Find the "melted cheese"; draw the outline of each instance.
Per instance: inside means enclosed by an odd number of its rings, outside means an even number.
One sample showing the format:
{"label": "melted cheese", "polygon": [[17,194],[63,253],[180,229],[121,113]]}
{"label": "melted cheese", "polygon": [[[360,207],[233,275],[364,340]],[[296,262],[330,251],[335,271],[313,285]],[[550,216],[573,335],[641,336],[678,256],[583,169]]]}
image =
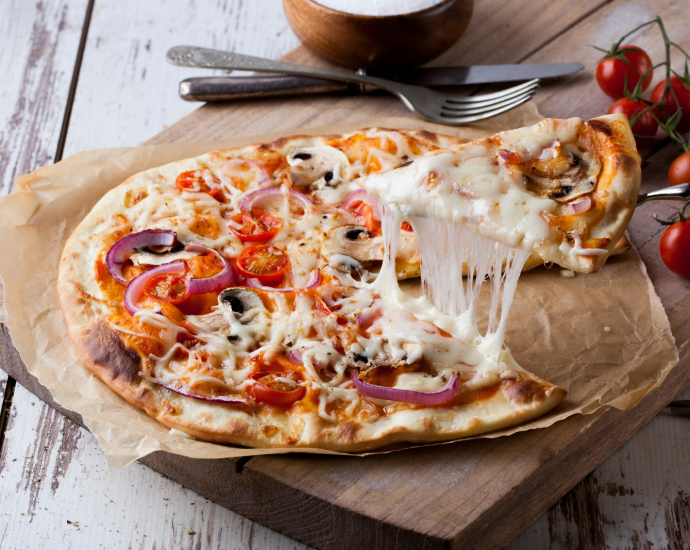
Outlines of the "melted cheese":
{"label": "melted cheese", "polygon": [[[503,244],[479,258],[467,253],[468,245],[487,249],[487,239],[458,233],[454,225],[412,215],[451,207],[450,221],[477,219],[493,231],[498,230],[497,218],[510,215],[518,229],[505,235],[507,242],[531,242],[543,238],[543,219],[530,215],[538,203],[522,203],[518,191],[506,185],[507,169],[484,162],[484,147],[468,147],[462,154],[468,163],[458,166],[444,154],[426,158],[413,170],[394,170],[395,178],[372,176],[367,184],[385,205],[382,223],[387,252],[379,275],[369,284],[372,274],[362,271],[357,282],[348,274],[323,266],[318,248],[329,231],[352,221],[338,208],[344,198],[361,184],[353,180],[314,191],[315,206],[305,213],[288,198],[288,187],[282,184],[283,196],[260,206],[280,217],[284,227],[269,243],[285,250],[290,259],[289,285],[300,287],[316,267],[348,288],[343,293],[327,295],[325,286],[320,288],[324,300],[336,313],[319,312],[310,293],[296,293],[293,299],[277,292],[269,294],[274,307],[246,311],[239,320],[229,309],[223,312],[227,327],[220,331],[204,315],[187,318],[198,328],[193,345],[179,344],[178,337],[187,331],[162,315],[144,310],[137,313],[139,320],[161,330],[161,338],[167,352],[150,358],[153,368],[144,375],[161,384],[215,385],[227,391],[240,392],[253,382],[248,376],[254,369],[252,359],[260,356],[269,362],[288,349],[300,351],[308,386],[319,392],[318,416],[334,422],[340,413],[351,416],[360,411],[363,418],[376,419],[377,409],[354,388],[349,369],[352,352],[369,360],[396,360],[411,364],[422,361],[432,364],[435,374],[407,373],[398,376],[394,387],[424,391],[439,390],[453,372],[463,372],[463,378],[481,387],[495,380],[490,373],[508,364],[516,371],[520,369],[500,350],[509,303],[523,256]],[[229,175],[204,156],[196,161],[186,161],[147,179],[146,197],[125,210],[132,232],[150,228],[172,229],[181,242],[199,242],[236,258],[245,246],[229,229],[230,220],[246,195],[261,187],[280,185],[284,180],[278,171],[269,182],[259,183],[260,173],[240,192]],[[394,265],[402,220],[410,220],[419,238],[426,295],[415,299],[399,290]],[[395,168],[403,158],[414,158],[406,139],[394,132],[371,130],[368,138],[379,139],[379,148],[368,148],[365,158],[354,160],[349,168],[352,175],[363,175],[374,160],[383,169]],[[482,334],[473,319],[483,276],[496,274],[493,294],[503,294],[503,308],[493,307],[488,330]],[[227,201],[221,203],[208,194],[192,190],[181,193],[169,190],[179,172],[200,168],[203,179],[209,186],[221,184]],[[458,187],[432,189],[419,212],[415,188],[426,171],[457,179]],[[364,311],[377,313],[370,326],[348,339],[339,340],[339,317],[345,316],[349,327],[356,327],[356,320]],[[192,230],[195,217],[203,215],[218,226],[218,237],[200,236]],[[475,266],[478,274],[463,288],[461,273],[463,261]],[[443,245],[454,252],[450,278],[437,276],[449,273]],[[486,191],[479,191],[478,181],[487,182]],[[499,276],[503,264],[507,265],[506,278]],[[385,403],[389,412],[402,405]],[[104,222],[102,230],[112,232],[113,228]]]}

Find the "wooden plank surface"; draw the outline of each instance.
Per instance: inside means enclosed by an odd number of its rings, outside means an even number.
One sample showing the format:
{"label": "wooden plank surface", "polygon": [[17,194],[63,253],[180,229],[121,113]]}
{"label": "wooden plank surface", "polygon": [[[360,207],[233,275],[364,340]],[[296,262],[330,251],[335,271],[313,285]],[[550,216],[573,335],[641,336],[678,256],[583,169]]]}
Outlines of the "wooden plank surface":
{"label": "wooden plank surface", "polygon": [[[644,532],[644,523],[635,523],[635,519],[644,518],[644,513],[656,514],[673,518],[675,514],[682,512],[684,502],[682,495],[675,495],[673,501],[667,501],[668,495],[666,491],[659,497],[651,493],[647,496],[643,490],[636,489],[644,478],[645,468],[655,465],[654,456],[640,453],[646,446],[635,446],[637,436],[612,458],[612,466],[608,469],[604,468],[611,460],[595,472],[595,483],[591,479],[582,483],[571,494],[567,496],[547,514],[543,515],[523,536],[514,543],[514,548],[533,548],[546,547],[546,541],[553,548],[579,547],[590,548],[600,547],[606,545],[615,548],[622,548],[636,544],[634,541],[651,542],[657,547],[669,543],[665,541],[684,540],[679,538],[673,539],[669,534],[665,540],[660,532],[648,529],[649,533]],[[178,487],[167,480],[163,480],[161,486],[151,482],[152,477],[162,479],[156,474],[152,473],[146,469],[137,467],[126,471],[131,473],[127,474],[124,478],[105,476],[102,486],[104,493],[108,492],[110,497],[117,503],[122,511],[118,513],[119,528],[128,529],[135,534],[129,539],[134,547],[154,547],[189,546],[211,548],[217,547],[219,539],[213,535],[218,524],[224,524],[230,521],[230,529],[223,532],[227,537],[229,530],[241,535],[236,539],[237,547],[251,547],[254,543],[258,547],[272,547],[281,548],[298,547],[299,545],[284,538],[260,538],[252,537],[242,538],[241,534],[249,525],[254,530],[263,528],[245,520],[238,523],[232,523],[232,518],[238,518],[234,514],[211,503],[205,502],[196,502],[194,506],[203,506],[204,513],[200,514],[201,518],[192,522],[187,518],[193,518],[197,509],[183,507],[183,499],[177,499],[178,504],[174,512],[174,517],[164,516],[160,511],[149,516],[145,522],[137,520],[137,512],[147,508],[157,508],[155,504],[156,500],[142,499],[142,509],[138,507],[141,495],[133,503],[129,491],[118,492],[115,496],[112,491],[113,484],[119,484],[126,487],[128,482],[132,487],[149,487],[147,494],[151,493],[155,495],[167,494],[171,487]],[[93,547],[102,544],[107,547],[123,547],[126,543],[126,539],[117,537],[118,533],[111,533],[111,538],[102,535],[106,529],[104,524],[98,522],[104,511],[117,512],[118,508],[114,506],[108,507],[98,499],[97,492],[86,494],[82,499],[87,505],[79,507],[80,512],[84,513],[84,524],[96,525],[93,529],[83,529],[76,531],[71,524],[66,524],[68,528],[60,528],[59,524],[50,523],[50,514],[56,510],[41,510],[41,506],[37,505],[33,510],[36,516],[18,516],[19,510],[10,512],[5,512],[6,507],[0,500],[0,541],[7,541],[3,536],[3,512],[10,513],[14,512],[14,516],[7,518],[21,527],[12,531],[12,545],[7,547],[31,547],[36,545],[29,543],[41,540],[41,536],[46,537],[53,532],[60,532],[62,536],[62,546]],[[100,132],[94,139],[92,125],[94,120],[98,120],[99,112],[98,108],[99,94],[103,94],[105,102],[117,95],[112,91],[108,91],[112,85],[124,87],[128,85],[126,70],[128,64],[124,63],[120,66],[120,76],[112,82],[108,82],[108,86],[97,84],[100,69],[101,77],[103,72],[98,62],[99,59],[107,59],[110,55],[111,61],[115,62],[116,54],[122,54],[124,48],[122,42],[118,45],[111,44],[109,52],[101,58],[92,58],[91,62],[88,53],[92,50],[87,50],[84,61],[85,67],[93,62],[94,74],[94,83],[86,87],[77,90],[77,103],[85,104],[83,119],[77,108],[70,127],[70,133],[79,120],[84,121],[81,130],[68,134],[67,145],[67,151],[75,151],[81,148],[91,148],[96,139],[110,139],[100,135],[108,136],[110,131]],[[278,493],[269,493],[275,489],[275,483],[270,481],[276,469],[264,471],[254,465],[256,461],[252,460],[245,467],[245,471],[241,474],[244,480],[235,486],[246,489],[244,493],[240,493],[240,504],[246,512],[261,518],[264,522],[279,528],[295,518],[282,507]],[[230,117],[225,117],[221,126],[207,125],[205,129],[194,133],[194,128],[181,126],[175,130],[182,139],[207,139],[215,137],[247,133],[255,133],[263,130],[255,128],[263,123],[270,123],[271,105],[257,103],[245,103],[242,107],[247,116],[236,122]],[[321,530],[321,539],[337,536],[346,537],[342,540],[355,541],[352,525],[336,525],[331,534],[327,533],[332,529],[321,499],[324,495],[311,496],[300,493],[302,498],[298,502],[303,505],[306,510],[311,512],[312,530]],[[31,405],[31,396],[25,392],[17,390],[18,397],[15,418],[19,418],[21,423],[33,426],[27,433],[26,437],[18,438],[8,449],[27,449],[35,443],[41,416],[31,416],[29,407],[34,407],[34,412],[39,404]],[[493,10],[477,11],[476,26],[485,32],[486,25],[490,25],[492,20],[496,23],[494,36],[506,37],[517,20],[514,10],[498,10],[498,3],[483,2],[484,6],[491,6]],[[78,486],[85,478],[84,470],[91,472],[95,464],[103,465],[99,454],[94,452],[95,444],[88,434],[80,431],[82,435],[76,445],[82,449],[81,453],[74,453],[75,465],[68,468],[68,472],[82,470],[82,475],[71,477],[70,482]],[[355,117],[364,118],[371,115],[363,114],[362,110],[356,106],[348,105],[346,100],[332,112],[320,113],[315,117],[305,119],[302,115],[292,113],[288,116],[281,118],[279,122],[287,127],[296,127],[303,124],[315,124],[333,121],[328,116]],[[137,98],[143,98],[150,94],[155,97],[155,90],[164,95],[170,86],[161,86],[160,79],[170,78],[163,72],[159,72],[158,78],[147,81],[148,86],[137,88],[137,92],[131,96]],[[610,504],[608,508],[597,507],[596,498],[602,490],[612,492],[612,486],[623,486],[623,497],[630,496],[630,491],[634,491],[638,498],[625,500],[623,504],[615,504],[622,500],[613,495],[607,495]],[[170,526],[173,530],[177,528],[172,525],[177,519],[184,519],[181,523],[192,526],[191,530],[199,532],[205,531],[208,536],[187,535],[180,538],[169,538],[168,529],[161,529],[159,525]],[[571,20],[567,17],[558,21],[559,10],[541,10],[540,14],[545,17],[544,13],[549,12],[551,19],[546,18],[539,21],[543,29],[548,23],[552,26],[558,22],[557,30],[561,31],[569,26]],[[166,100],[148,103],[148,109],[152,111],[159,109],[163,113],[158,120],[165,122],[171,120],[166,118],[177,105],[172,104],[172,100],[168,96]],[[142,113],[129,105],[131,98],[129,102],[123,101],[109,104],[115,117],[125,120],[132,113]],[[482,42],[482,47],[485,55],[499,56],[495,61],[505,61],[503,48],[491,47],[496,42],[488,39]],[[141,124],[135,124],[136,128],[132,130],[131,135],[140,136],[137,140],[149,135],[145,132],[150,129],[154,116],[150,118],[145,118]],[[593,3],[581,3],[574,8],[573,21],[577,20],[585,15],[599,4]],[[682,419],[671,419],[674,428],[668,432],[673,434],[676,440],[688,441],[687,437],[683,440]],[[16,479],[11,480],[11,486],[6,480],[5,472],[0,466],[0,490],[4,495],[6,489],[11,491],[16,485]],[[158,65],[154,58],[147,58],[138,65],[139,70],[145,68],[149,71],[156,71],[153,66]],[[544,33],[534,33],[530,38],[534,47],[531,49],[537,49],[544,42]],[[400,107],[397,103],[384,96],[377,104],[378,107],[387,105],[389,109],[395,110]],[[683,457],[687,456],[681,453],[677,456],[681,462],[676,462],[672,459],[667,460],[662,471],[667,472],[677,464],[682,464]],[[272,496],[264,510],[256,511],[255,499],[266,499],[267,493]],[[226,504],[233,505],[238,499],[237,494],[230,494],[226,490],[219,500],[225,499]],[[118,138],[125,141],[102,142],[115,145],[125,145],[133,143],[126,140],[128,134],[124,133],[118,134]],[[652,434],[659,433],[651,428],[659,423],[663,426],[668,426],[667,419],[657,418],[644,433],[651,430]],[[623,460],[616,461],[616,456],[624,451],[636,458],[634,462]],[[326,97],[313,105],[317,110],[333,105]],[[570,54],[574,52],[579,54],[583,45],[581,43],[562,50]],[[649,246],[650,256],[655,243],[655,235],[653,230],[649,228]],[[209,481],[208,476],[198,482],[206,484],[199,489],[207,492],[214,487],[209,488]],[[526,48],[520,52],[515,52],[517,61],[533,51]],[[47,465],[49,471],[52,458],[43,457],[35,463]],[[388,532],[384,530],[377,533],[382,537],[381,541],[396,534],[392,531]],[[549,535],[548,539],[543,536],[535,537],[534,532],[542,532],[548,526]],[[683,477],[676,474],[674,481],[682,488],[685,481]],[[64,482],[56,488],[57,492],[63,491],[62,497],[66,497],[65,488],[68,482]],[[213,111],[213,117],[223,113],[223,109],[207,108],[206,111]],[[610,524],[623,526],[623,530],[617,535],[617,531],[611,528]],[[62,502],[74,502],[76,493],[72,493]],[[241,51],[262,55],[261,51],[237,48]],[[160,458],[158,466],[164,468],[172,466]],[[97,49],[104,46],[95,40],[90,47]],[[665,439],[649,438],[642,442],[661,442]],[[82,458],[86,453],[92,453],[93,460],[89,461]],[[44,503],[51,499],[60,499],[54,495],[42,498]],[[528,13],[524,16],[523,23],[536,15]],[[162,31],[147,29],[153,36],[157,36]],[[623,483],[617,483],[624,472],[628,473]],[[48,446],[54,450],[58,442],[58,438]],[[641,13],[640,4],[629,4]],[[624,530],[626,525],[631,529],[627,539]],[[177,71],[172,79],[182,78],[182,74]],[[222,467],[210,472],[218,474],[223,472]],[[298,52],[293,58],[308,58]],[[673,521],[669,521],[670,531],[673,535]],[[23,492],[30,494],[32,489],[28,486]],[[94,13],[94,22],[99,15],[97,8]],[[665,504],[671,504],[667,513],[664,510]],[[223,134],[215,134],[209,137],[209,132],[223,132]],[[471,50],[465,50],[469,59],[472,55]],[[631,510],[639,510],[640,514],[634,515]],[[629,517],[631,521],[625,524],[624,518]],[[466,62],[481,62],[480,58]],[[627,29],[622,20],[615,19]],[[89,486],[91,485],[91,474],[88,474]],[[117,126],[113,123],[114,132],[117,133]],[[32,465],[33,471],[41,471]],[[230,476],[232,472],[225,472],[225,476]],[[379,488],[386,481],[384,477],[384,481],[379,483]],[[104,12],[112,17],[113,12]],[[94,473],[94,478],[98,481],[98,475]],[[362,483],[367,481],[361,475]],[[80,77],[80,87],[84,84]],[[37,535],[31,535],[32,531],[36,531]],[[96,511],[91,515],[90,508]],[[261,544],[255,543],[256,540],[261,540]],[[21,456],[16,454],[17,462]],[[637,538],[632,537],[635,530]],[[680,513],[681,523],[684,516]],[[522,507],[516,507],[523,513]],[[671,9],[678,4],[671,4]],[[132,18],[126,25],[131,25]],[[190,470],[195,465],[189,464]],[[659,498],[659,505],[654,501]],[[49,508],[49,505],[44,504],[44,508]],[[18,434],[16,427],[12,430]],[[579,537],[573,536],[576,531]],[[189,480],[196,481],[192,476]],[[3,542],[0,542],[0,546],[4,547]],[[624,3],[618,3],[619,8]],[[95,35],[90,35],[91,41]],[[561,51],[556,47],[555,52]],[[377,109],[380,117],[381,110]],[[91,120],[91,127],[87,122]],[[155,456],[152,463],[156,463]],[[140,56],[136,59],[145,59]],[[179,103],[187,108],[186,104]],[[137,16],[142,16],[140,11]],[[133,81],[128,81],[131,86]],[[513,510],[508,515],[514,514]],[[612,31],[615,35],[615,27]],[[142,536],[148,534],[147,538]],[[166,506],[170,507],[169,502]],[[576,521],[579,525],[575,526]]]}
{"label": "wooden plank surface", "polygon": [[0,193],[8,192],[14,178],[53,161],[67,104],[72,77],[88,0],[59,0],[31,3],[21,0],[5,0],[0,5],[0,35],[3,44],[0,50],[0,72],[3,76],[0,82]]}

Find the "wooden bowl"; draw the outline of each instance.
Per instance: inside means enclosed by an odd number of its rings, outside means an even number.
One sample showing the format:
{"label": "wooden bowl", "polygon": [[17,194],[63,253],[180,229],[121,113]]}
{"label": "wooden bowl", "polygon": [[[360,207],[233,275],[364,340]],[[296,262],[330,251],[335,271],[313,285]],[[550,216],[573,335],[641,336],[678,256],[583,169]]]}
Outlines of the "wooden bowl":
{"label": "wooden bowl", "polygon": [[422,64],[438,56],[452,46],[460,37],[468,26],[473,10],[473,0],[444,0],[427,9],[399,15],[374,16],[353,14],[337,11],[321,5],[312,0],[283,0],[286,16],[294,32],[306,47],[320,57],[333,63],[353,68],[379,68],[397,66],[413,66]]}

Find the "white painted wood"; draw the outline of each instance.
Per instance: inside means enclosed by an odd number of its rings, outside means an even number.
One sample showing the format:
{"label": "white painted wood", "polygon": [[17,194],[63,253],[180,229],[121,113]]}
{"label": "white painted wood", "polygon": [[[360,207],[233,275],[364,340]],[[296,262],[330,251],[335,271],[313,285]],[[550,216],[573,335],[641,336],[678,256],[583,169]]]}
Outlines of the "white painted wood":
{"label": "white painted wood", "polygon": [[93,148],[136,145],[151,137],[201,105],[182,101],[178,96],[178,85],[181,80],[193,76],[209,76],[220,72],[201,69],[188,69],[172,66],[165,61],[165,53],[170,47],[181,44],[190,44],[250,54],[275,59],[299,44],[287,23],[279,0],[238,0],[226,2],[173,2],[164,0],[103,2],[96,0],[66,144],[65,154]]}
{"label": "white painted wood", "polygon": [[0,546],[3,550],[44,548],[171,549],[203,548],[214,549],[305,549],[303,545],[213,503],[142,465],[137,463],[127,469],[113,472],[108,471],[103,454],[92,436],[40,401],[21,386],[17,386],[6,439],[5,465],[0,472]]}
{"label": "white painted wood", "polygon": [[52,162],[55,155],[86,10],[87,0],[45,0],[37,3],[24,0],[3,0],[0,4],[0,111],[0,193],[8,192],[15,177]]}

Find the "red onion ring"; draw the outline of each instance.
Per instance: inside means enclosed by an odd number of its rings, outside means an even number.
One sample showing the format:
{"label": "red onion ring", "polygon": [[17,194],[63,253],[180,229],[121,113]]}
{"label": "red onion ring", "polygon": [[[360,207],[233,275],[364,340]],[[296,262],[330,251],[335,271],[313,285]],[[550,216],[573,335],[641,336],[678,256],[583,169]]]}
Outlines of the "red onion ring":
{"label": "red onion ring", "polygon": [[[248,211],[261,202],[267,199],[282,197],[284,196],[282,187],[270,187],[252,191],[245,196],[240,203],[240,211]],[[301,204],[305,211],[310,209],[314,204],[310,198],[294,189],[288,188],[287,193],[289,199]]]}
{"label": "red onion ring", "polygon": [[231,159],[222,164],[222,171],[226,176],[231,177],[236,174],[235,167],[239,167],[241,165],[249,165],[257,176],[256,180],[252,183],[258,183],[260,184],[270,180],[270,177],[263,165],[255,161],[243,159]]}
{"label": "red onion ring", "polygon": [[350,210],[354,208],[358,202],[363,202],[369,205],[376,220],[380,221],[380,215],[378,203],[375,198],[364,189],[360,188],[349,194],[342,203],[343,208]]}
{"label": "red onion ring", "polygon": [[590,197],[586,196],[585,197],[577,201],[568,204],[568,208],[570,212],[574,214],[578,214],[587,212],[591,209],[592,203]]}
{"label": "red onion ring", "polygon": [[189,294],[201,294],[219,291],[236,284],[236,275],[229,261],[223,257],[220,253],[215,250],[197,243],[190,243],[185,246],[185,250],[192,252],[212,253],[223,262],[225,267],[222,271],[213,276],[201,279],[192,278],[189,284]]}
{"label": "red onion ring", "polygon": [[223,396],[205,397],[192,393],[189,389],[183,388],[176,388],[171,385],[159,384],[162,387],[178,394],[195,399],[205,401],[229,403],[240,404],[247,404],[247,401],[243,399],[238,399],[228,396]]}
{"label": "red onion ring", "polygon": [[359,379],[356,370],[353,374],[353,381],[356,389],[361,393],[367,396],[380,399],[424,405],[438,405],[443,403],[454,397],[457,392],[459,385],[459,374],[455,372],[447,384],[439,390],[432,392],[425,392],[410,390],[391,388],[368,383]]}
{"label": "red onion ring", "polygon": [[166,230],[150,229],[128,235],[122,238],[110,247],[106,255],[106,267],[115,280],[123,284],[127,284],[128,282],[122,271],[124,264],[131,254],[137,249],[143,248],[147,246],[171,246],[176,242],[177,236],[174,231]]}
{"label": "red onion ring", "polygon": [[134,315],[138,310],[142,309],[139,305],[139,300],[143,293],[143,289],[145,285],[152,277],[156,275],[169,273],[174,274],[184,274],[186,270],[185,261],[179,260],[158,266],[142,273],[130,281],[125,291],[124,298],[124,304],[126,309],[130,315]]}
{"label": "red onion ring", "polygon": [[291,349],[288,354],[288,358],[290,362],[296,365],[302,365],[303,363],[302,355],[302,351],[298,349]]}
{"label": "red onion ring", "polygon": [[279,288],[262,285],[258,279],[252,278],[247,279],[247,286],[250,287],[266,291],[283,292],[294,292],[314,288],[318,286],[322,279],[321,273],[317,268],[310,273],[308,281],[304,287],[285,287]]}

